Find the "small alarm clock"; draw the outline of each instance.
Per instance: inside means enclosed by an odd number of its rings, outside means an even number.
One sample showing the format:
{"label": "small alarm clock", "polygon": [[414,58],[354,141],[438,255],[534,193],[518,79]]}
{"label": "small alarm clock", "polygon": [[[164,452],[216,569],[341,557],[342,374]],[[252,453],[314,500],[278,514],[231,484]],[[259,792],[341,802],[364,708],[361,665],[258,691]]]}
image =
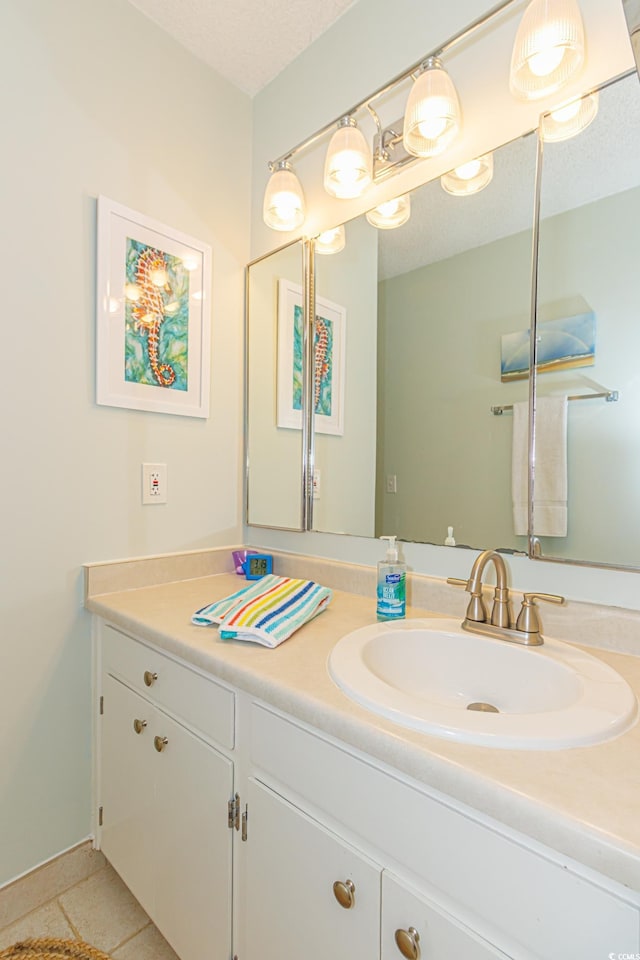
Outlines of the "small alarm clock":
{"label": "small alarm clock", "polygon": [[248,555],[243,565],[245,576],[247,580],[257,580],[273,573],[273,558],[270,554],[257,553]]}

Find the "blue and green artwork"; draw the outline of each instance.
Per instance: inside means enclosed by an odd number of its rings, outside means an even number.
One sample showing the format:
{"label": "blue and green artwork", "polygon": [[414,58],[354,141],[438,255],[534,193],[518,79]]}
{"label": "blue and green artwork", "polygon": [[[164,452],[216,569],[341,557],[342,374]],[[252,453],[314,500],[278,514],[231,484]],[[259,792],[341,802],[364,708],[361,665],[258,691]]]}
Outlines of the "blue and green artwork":
{"label": "blue and green artwork", "polygon": [[126,250],[125,320],[125,381],[187,391],[188,381],[189,274],[182,259],[127,237]]}
{"label": "blue and green artwork", "polygon": [[[595,364],[595,342],[596,326],[595,315],[592,311],[572,316],[548,321],[538,324],[537,371],[543,372],[589,366]],[[501,380],[504,382],[528,378],[530,362],[530,330],[501,335]]]}
{"label": "blue and green artwork", "polygon": [[[314,368],[313,375],[314,397],[314,410],[316,415],[331,416],[333,395],[332,384],[334,345],[334,335],[333,322],[320,316],[316,316],[314,342]],[[302,410],[302,369],[303,347],[303,313],[301,305],[295,305],[294,310],[293,353],[293,410]]]}

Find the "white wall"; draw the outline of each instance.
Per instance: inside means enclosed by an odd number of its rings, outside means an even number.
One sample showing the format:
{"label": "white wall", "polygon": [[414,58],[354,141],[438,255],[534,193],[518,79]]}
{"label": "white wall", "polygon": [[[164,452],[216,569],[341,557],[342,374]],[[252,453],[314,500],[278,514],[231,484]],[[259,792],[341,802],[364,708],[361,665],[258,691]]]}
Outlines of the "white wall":
{"label": "white wall", "polygon": [[[279,156],[319,128],[332,121],[492,6],[485,0],[471,0],[449,5],[398,0],[393,5],[380,0],[361,0],[254,99],[252,249],[254,257],[283,242],[262,224],[262,197],[267,178],[266,162]],[[509,560],[514,587],[565,594],[573,598],[640,608],[637,574],[559,566],[516,557]],[[581,7],[588,28],[590,76],[595,84],[618,71],[611,66],[617,61],[620,72],[633,63],[620,0],[582,0]],[[246,528],[246,539],[259,545],[371,564],[382,556],[381,544],[368,539],[317,534],[290,534]],[[379,200],[381,191],[367,199],[340,205],[323,194],[320,184],[321,150],[316,150],[297,164],[306,191],[309,213],[305,227],[311,234],[362,212]],[[506,93],[499,110],[493,100],[474,143],[480,144],[482,135],[492,140],[487,149],[535,126],[535,112],[519,105],[516,112]],[[462,576],[468,573],[472,556],[468,551],[411,544],[405,547],[405,556],[413,569],[438,576]],[[386,196],[408,189],[427,177],[419,173],[402,174],[385,185]],[[487,72],[496,69],[491,56],[485,59]],[[430,160],[433,177],[443,172]]]}
{"label": "white wall", "polygon": [[[90,630],[82,605],[82,562],[236,542],[240,532],[242,393],[243,267],[248,259],[251,101],[170,40],[124,0],[4,0],[0,7],[3,144],[0,159],[3,354],[1,375],[2,429],[0,597],[2,601],[0,672],[0,883],[87,836],[90,828]],[[207,242],[213,247],[211,415],[207,421],[99,407],[94,404],[95,197],[100,193]],[[141,507],[140,466],[144,460],[168,463],[169,503],[165,506]]]}

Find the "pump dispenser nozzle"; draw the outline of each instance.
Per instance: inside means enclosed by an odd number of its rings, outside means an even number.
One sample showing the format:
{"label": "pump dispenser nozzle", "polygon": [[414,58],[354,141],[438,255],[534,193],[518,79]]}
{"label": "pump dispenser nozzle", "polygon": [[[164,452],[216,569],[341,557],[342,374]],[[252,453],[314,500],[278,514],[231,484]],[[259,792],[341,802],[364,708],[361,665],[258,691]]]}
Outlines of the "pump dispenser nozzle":
{"label": "pump dispenser nozzle", "polygon": [[388,541],[388,545],[386,555],[386,561],[397,561],[398,559],[397,536],[382,536],[378,538],[384,541]]}

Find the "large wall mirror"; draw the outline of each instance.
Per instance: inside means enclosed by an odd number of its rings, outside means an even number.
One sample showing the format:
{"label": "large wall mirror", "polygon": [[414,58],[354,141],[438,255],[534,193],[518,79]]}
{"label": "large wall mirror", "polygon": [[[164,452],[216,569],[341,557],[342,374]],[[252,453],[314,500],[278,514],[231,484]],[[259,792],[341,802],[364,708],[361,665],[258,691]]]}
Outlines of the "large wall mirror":
{"label": "large wall mirror", "polygon": [[[403,541],[443,543],[451,525],[457,542],[477,547],[492,543],[505,548],[527,550],[526,536],[516,537],[511,520],[510,471],[510,423],[492,413],[492,408],[528,397],[527,381],[501,383],[501,335],[528,330],[530,317],[532,235],[537,144],[534,134],[500,147],[493,154],[493,179],[479,194],[458,197],[446,192],[438,178],[410,194],[411,218],[397,229],[376,229],[363,217],[345,225],[345,249],[330,256],[316,256],[316,315],[321,317],[324,298],[346,305],[346,369],[344,399],[344,433],[338,437],[322,436],[322,417],[316,414],[315,464],[321,475],[320,495],[313,503],[313,529],[367,535],[395,534]],[[361,475],[352,468],[351,484],[339,475],[340,505],[330,499],[333,476],[347,457],[362,466]]]}
{"label": "large wall mirror", "polygon": [[[600,90],[597,117],[576,137],[560,142],[545,142],[541,184],[538,289],[538,359],[535,391],[544,404],[537,404],[536,463],[544,459],[543,445],[548,442],[546,416],[566,418],[566,515],[552,503],[559,490],[557,477],[546,477],[544,462],[534,486],[534,501],[551,502],[550,516],[540,518],[540,545],[543,556],[640,568],[640,237],[640,85],[636,71]],[[566,397],[566,412],[559,413]]]}
{"label": "large wall mirror", "polygon": [[[246,445],[247,464],[246,477],[246,519],[249,524],[300,531],[304,527],[302,399],[304,244],[299,240],[249,265],[246,280]],[[278,401],[278,386],[284,386],[278,375],[278,347],[288,352],[290,373],[289,394],[290,417],[295,429],[281,429],[278,425],[286,413]],[[278,334],[286,319],[290,320],[289,337],[286,345]]]}
{"label": "large wall mirror", "polygon": [[[344,224],[344,247],[330,255],[314,254],[315,346],[312,374],[314,494],[304,514],[301,488],[302,438],[299,422],[285,422],[278,409],[278,386],[295,368],[282,319],[286,281],[302,289],[300,243],[267,257],[249,271],[248,406],[248,523],[370,537],[395,533],[401,540],[443,544],[451,526],[457,545],[537,553],[554,560],[640,569],[640,435],[640,338],[638,272],[640,253],[640,85],[635,72],[600,89],[597,117],[577,137],[559,142],[545,140],[540,151],[537,131],[493,151],[493,180],[474,196],[451,196],[437,179],[411,193],[411,219],[397,230],[377,230],[364,216]],[[553,423],[559,407],[563,416],[566,508],[555,511],[558,486],[546,493],[546,422]],[[530,384],[532,265],[536,227],[538,234],[536,368]],[[551,504],[551,526],[526,504],[530,474],[535,499]],[[529,395],[534,387],[535,443],[528,438]],[[537,161],[539,157],[539,223],[533,224]]]}

